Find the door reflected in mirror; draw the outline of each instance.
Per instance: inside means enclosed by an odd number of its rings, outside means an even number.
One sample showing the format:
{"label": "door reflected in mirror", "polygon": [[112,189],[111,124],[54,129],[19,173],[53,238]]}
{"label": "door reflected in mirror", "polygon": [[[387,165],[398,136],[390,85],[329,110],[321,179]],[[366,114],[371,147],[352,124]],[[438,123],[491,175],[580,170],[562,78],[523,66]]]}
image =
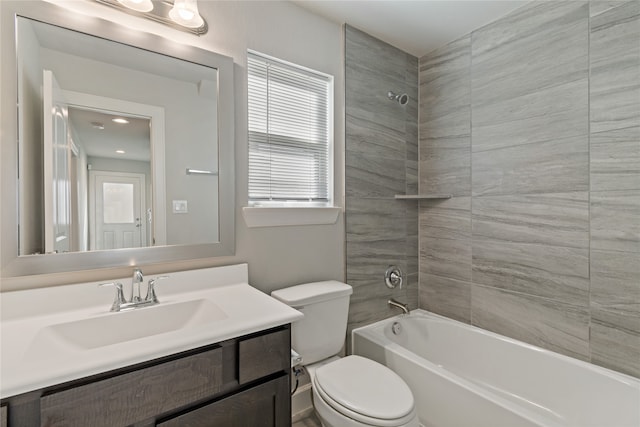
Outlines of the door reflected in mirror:
{"label": "door reflected in mirror", "polygon": [[[18,115],[20,188],[19,193],[19,255],[104,250],[157,246],[214,243],[219,241],[218,124],[218,73],[216,69],[36,21],[18,17]],[[186,201],[187,209],[172,210],[173,201]],[[212,171],[212,174],[187,174],[187,169]]]}

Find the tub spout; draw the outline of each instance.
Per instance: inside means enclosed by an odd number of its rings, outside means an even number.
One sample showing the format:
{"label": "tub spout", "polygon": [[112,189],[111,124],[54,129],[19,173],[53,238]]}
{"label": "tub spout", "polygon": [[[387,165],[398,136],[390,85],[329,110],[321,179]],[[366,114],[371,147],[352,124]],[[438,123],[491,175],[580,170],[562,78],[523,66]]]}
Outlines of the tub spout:
{"label": "tub spout", "polygon": [[388,305],[399,308],[400,309],[403,311],[403,314],[409,314],[409,310],[408,305],[395,300],[396,299],[389,299],[388,301]]}

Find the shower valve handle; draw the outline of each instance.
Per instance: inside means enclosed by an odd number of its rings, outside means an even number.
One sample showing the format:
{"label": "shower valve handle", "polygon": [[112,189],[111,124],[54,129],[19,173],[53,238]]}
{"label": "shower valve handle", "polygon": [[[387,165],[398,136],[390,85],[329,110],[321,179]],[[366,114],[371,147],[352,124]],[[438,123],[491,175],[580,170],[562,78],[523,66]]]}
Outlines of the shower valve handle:
{"label": "shower valve handle", "polygon": [[385,283],[388,288],[393,289],[397,287],[402,288],[402,284],[403,280],[402,276],[402,272],[399,267],[391,265],[387,269],[384,275],[385,279]]}

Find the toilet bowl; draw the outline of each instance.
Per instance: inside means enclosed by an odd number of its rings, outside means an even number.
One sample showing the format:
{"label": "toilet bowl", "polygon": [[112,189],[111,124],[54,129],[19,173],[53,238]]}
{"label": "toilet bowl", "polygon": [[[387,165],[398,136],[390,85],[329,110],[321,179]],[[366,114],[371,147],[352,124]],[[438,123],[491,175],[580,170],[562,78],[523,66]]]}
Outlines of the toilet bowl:
{"label": "toilet bowl", "polygon": [[418,427],[419,425],[412,392],[401,378],[387,367],[369,359],[353,355],[326,363],[314,370],[312,366],[309,370],[311,376],[314,408],[325,427]]}
{"label": "toilet bowl", "polygon": [[325,281],[294,286],[271,292],[273,297],[301,311],[304,315],[303,319],[292,324],[292,347],[302,358],[302,363],[310,374],[314,407],[324,427],[419,427],[413,394],[404,381],[395,373],[387,367],[372,360],[353,355],[342,358],[337,357],[344,344],[351,286],[337,281]]}

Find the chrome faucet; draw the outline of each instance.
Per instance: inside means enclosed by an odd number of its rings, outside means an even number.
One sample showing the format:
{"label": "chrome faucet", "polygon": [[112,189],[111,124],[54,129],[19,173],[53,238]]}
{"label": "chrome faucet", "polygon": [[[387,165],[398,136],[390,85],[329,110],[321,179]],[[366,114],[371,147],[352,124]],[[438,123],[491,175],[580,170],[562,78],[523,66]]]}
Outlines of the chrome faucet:
{"label": "chrome faucet", "polygon": [[388,301],[388,305],[394,307],[401,309],[403,312],[403,314],[409,314],[409,310],[408,305],[400,302],[394,299],[389,299]]}
{"label": "chrome faucet", "polygon": [[131,295],[129,301],[137,303],[142,301],[140,290],[140,284],[144,282],[143,273],[139,268],[135,268],[133,272],[132,278],[132,282]]}
{"label": "chrome faucet", "polygon": [[128,301],[124,295],[122,283],[114,282],[100,284],[99,286],[114,286],[116,289],[116,294],[113,302],[110,311],[115,312],[154,305],[160,303],[155,292],[155,284],[160,280],[168,278],[170,276],[160,276],[148,281],[147,293],[144,299],[141,298],[140,293],[140,284],[144,282],[142,271],[136,267],[133,272],[131,296]]}

